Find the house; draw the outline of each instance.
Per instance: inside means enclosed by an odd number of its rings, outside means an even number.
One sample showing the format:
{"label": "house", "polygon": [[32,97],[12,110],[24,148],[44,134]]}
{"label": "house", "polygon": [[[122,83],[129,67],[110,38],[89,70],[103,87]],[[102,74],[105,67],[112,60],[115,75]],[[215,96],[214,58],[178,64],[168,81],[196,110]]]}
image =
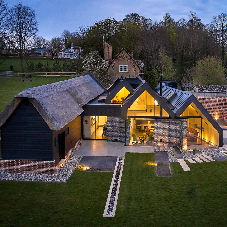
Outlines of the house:
{"label": "house", "polygon": [[6,108],[0,116],[0,123],[2,135],[2,159],[55,160],[56,164],[67,155],[68,150],[72,149],[79,138],[97,140],[102,139],[114,142],[122,142],[126,145],[131,145],[135,143],[135,136],[142,142],[148,138],[152,138],[157,145],[161,144],[167,146],[175,144],[181,148],[186,150],[188,144],[207,142],[214,145],[223,146],[223,131],[217,123],[194,96],[190,93],[175,89],[162,84],[154,90],[147,83],[139,77],[131,78],[122,77],[117,79],[109,89],[105,89],[89,72],[85,75],[77,78],[25,90],[18,94]]}
{"label": "house", "polygon": [[51,57],[52,55],[50,50],[49,49],[41,48],[37,48],[35,49],[34,49],[31,55],[33,57]]}
{"label": "house", "polygon": [[58,57],[60,58],[71,59],[82,59],[82,55],[83,51],[81,47],[77,46],[73,46],[73,44],[72,42],[71,48],[66,49],[63,51],[58,53]]}
{"label": "house", "polygon": [[118,53],[114,59],[112,59],[112,46],[109,44],[105,42],[104,45],[104,59],[106,60],[108,67],[108,72],[112,79],[113,78],[115,80],[123,75],[127,77],[131,77],[134,78],[140,75],[141,71],[141,60],[137,61],[133,59],[133,54],[128,52],[125,48],[122,48],[120,52]]}
{"label": "house", "polygon": [[65,154],[70,150],[81,137],[81,115],[83,111],[82,106],[105,91],[104,87],[91,75],[85,75],[85,76],[51,84],[24,90],[17,95],[15,97],[2,113],[0,116],[0,120],[2,144],[2,159],[23,159],[43,161],[55,160],[56,164],[61,160],[65,158]]}

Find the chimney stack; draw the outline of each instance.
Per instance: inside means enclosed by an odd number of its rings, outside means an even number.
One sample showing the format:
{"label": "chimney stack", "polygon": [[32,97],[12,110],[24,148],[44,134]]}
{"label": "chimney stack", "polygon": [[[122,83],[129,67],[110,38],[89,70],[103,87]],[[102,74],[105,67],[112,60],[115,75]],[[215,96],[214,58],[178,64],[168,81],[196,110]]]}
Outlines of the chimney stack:
{"label": "chimney stack", "polygon": [[112,59],[112,45],[106,42],[104,42],[103,46],[104,44],[104,60],[109,61],[113,60]]}

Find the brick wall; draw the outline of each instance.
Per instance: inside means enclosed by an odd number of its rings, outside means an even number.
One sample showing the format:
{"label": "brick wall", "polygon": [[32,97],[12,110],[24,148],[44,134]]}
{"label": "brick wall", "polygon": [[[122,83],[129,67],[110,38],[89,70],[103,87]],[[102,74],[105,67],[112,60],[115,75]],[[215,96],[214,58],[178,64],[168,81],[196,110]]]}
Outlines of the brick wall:
{"label": "brick wall", "polygon": [[214,119],[218,116],[218,119],[224,119],[224,120],[227,124],[227,97],[211,97],[201,98],[197,97],[198,100]]}

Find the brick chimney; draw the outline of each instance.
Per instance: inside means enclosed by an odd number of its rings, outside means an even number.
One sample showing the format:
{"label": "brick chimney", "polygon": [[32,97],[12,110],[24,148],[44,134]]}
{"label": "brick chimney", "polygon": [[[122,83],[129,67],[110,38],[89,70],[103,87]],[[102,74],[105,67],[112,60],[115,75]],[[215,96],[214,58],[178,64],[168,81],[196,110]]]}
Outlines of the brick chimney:
{"label": "brick chimney", "polygon": [[104,44],[104,60],[109,61],[113,60],[112,59],[112,45],[106,42],[104,42],[103,46]]}

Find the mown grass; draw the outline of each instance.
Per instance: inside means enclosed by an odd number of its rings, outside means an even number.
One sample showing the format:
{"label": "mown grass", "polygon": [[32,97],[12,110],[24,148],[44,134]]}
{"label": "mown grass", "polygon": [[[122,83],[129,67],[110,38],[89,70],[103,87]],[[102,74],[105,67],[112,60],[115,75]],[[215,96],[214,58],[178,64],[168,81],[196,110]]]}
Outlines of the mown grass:
{"label": "mown grass", "polygon": [[24,90],[25,89],[56,82],[61,81],[72,78],[67,76],[59,77],[35,77],[35,76],[31,78],[20,78],[22,77],[14,78],[10,78],[12,77],[6,78],[0,78],[0,114],[4,109],[7,105],[8,105],[15,95]]}
{"label": "mown grass", "polygon": [[88,172],[75,171],[67,183],[52,183],[20,182],[0,181],[0,225],[3,226],[226,226],[227,220],[227,181],[226,177],[227,169],[227,161],[196,164],[189,164],[191,172],[184,172],[178,163],[171,164],[173,176],[168,178],[162,177],[156,177],[155,170],[155,166],[145,165],[145,162],[154,161],[154,154],[146,154],[126,153],[125,163],[116,214],[115,218],[104,218],[102,217],[112,176],[112,173]]}

